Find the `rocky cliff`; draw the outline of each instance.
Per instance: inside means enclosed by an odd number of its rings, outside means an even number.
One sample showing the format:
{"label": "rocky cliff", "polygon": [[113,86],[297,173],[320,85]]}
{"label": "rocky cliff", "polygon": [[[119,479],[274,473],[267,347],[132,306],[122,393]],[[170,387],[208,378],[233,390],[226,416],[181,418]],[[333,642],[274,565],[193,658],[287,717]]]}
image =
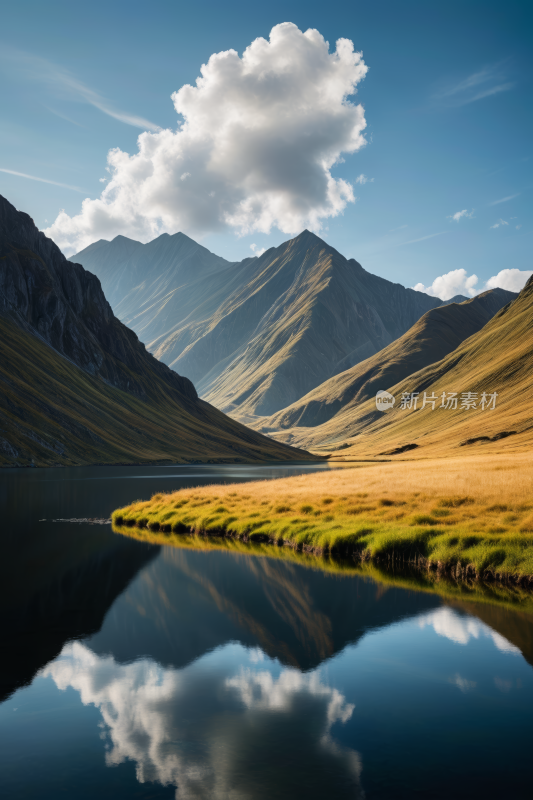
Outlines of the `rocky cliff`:
{"label": "rocky cliff", "polygon": [[190,401],[196,399],[197,395],[192,382],[178,375],[149,354],[134,332],[121,323],[115,316],[103,293],[99,279],[80,265],[67,261],[55,244],[36,228],[31,218],[26,214],[18,211],[4,198],[0,196],[0,314],[9,317],[27,331],[35,335],[89,374],[101,377],[110,385],[126,390],[144,398],[148,396],[147,387],[143,375],[147,367],[172,390]]}

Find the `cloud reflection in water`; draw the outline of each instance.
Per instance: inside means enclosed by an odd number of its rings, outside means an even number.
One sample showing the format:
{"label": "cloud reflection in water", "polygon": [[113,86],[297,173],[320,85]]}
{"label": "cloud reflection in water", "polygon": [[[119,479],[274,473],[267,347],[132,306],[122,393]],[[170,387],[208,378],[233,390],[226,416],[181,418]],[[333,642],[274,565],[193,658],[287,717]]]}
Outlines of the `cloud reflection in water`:
{"label": "cloud reflection in water", "polygon": [[65,646],[62,654],[43,671],[62,690],[72,687],[80,693],[82,704],[94,704],[101,712],[107,735],[106,764],[111,767],[129,760],[135,761],[138,782],[152,781],[176,787],[176,798],[255,800],[301,796],[322,798],[334,791],[336,798],[359,798],[363,796],[359,783],[361,764],[358,753],[336,743],[330,732],[335,723],[344,724],[351,718],[354,708],[337,689],[326,686],[317,670],[306,674],[293,669],[280,669],[278,664],[265,657],[257,668],[258,653],[234,645],[217,650],[216,656],[208,656],[181,670],[165,668],[146,657],[129,664],[119,664],[110,656],[98,656],[82,643],[74,642]]}
{"label": "cloud reflection in water", "polygon": [[517,647],[487,625],[475,618],[462,616],[449,607],[442,607],[437,610],[417,617],[417,622],[420,628],[431,626],[437,634],[446,638],[458,644],[466,645],[473,638],[478,640],[481,636],[491,638],[496,648],[502,652],[517,654],[522,653]]}

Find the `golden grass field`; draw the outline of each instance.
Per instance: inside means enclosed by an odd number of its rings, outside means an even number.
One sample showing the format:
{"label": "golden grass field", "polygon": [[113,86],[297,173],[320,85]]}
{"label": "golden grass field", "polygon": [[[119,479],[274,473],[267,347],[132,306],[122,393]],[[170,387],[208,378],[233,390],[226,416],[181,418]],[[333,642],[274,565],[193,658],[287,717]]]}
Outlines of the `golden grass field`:
{"label": "golden grass field", "polygon": [[277,480],[224,486],[216,485],[154,495],[150,501],[133,503],[112,513],[114,527],[122,532],[129,527],[150,535],[157,532],[173,538],[189,533],[236,537],[252,542],[268,542],[318,554],[356,554],[364,561],[412,563],[451,572],[458,577],[493,577],[503,580],[533,578],[533,483],[532,456],[528,453],[495,455],[490,461],[484,456],[387,463],[361,464],[320,473]]}

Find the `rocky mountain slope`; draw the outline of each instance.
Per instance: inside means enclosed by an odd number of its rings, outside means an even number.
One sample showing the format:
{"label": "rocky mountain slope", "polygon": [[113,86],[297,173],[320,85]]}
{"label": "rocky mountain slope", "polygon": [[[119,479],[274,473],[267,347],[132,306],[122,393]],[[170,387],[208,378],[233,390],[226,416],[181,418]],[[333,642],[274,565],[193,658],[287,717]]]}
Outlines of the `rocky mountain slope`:
{"label": "rocky mountain slope", "polygon": [[31,218],[0,197],[0,382],[0,464],[76,464],[81,463],[168,460],[178,461],[213,460],[299,459],[307,457],[244,428],[198,398],[193,384],[150,355],[135,334],[115,317],[103,293],[99,280],[80,265],[68,262],[53,242],[37,230]]}
{"label": "rocky mountain slope", "polygon": [[[440,300],[372,275],[353,259],[348,260],[313,233],[305,231],[296,238],[265,252],[262,256],[226,266],[217,264],[194,279],[187,279],[172,288],[154,272],[146,278],[138,289],[124,297],[115,308],[121,319],[142,335],[151,350],[157,357],[194,381],[201,396],[238,419],[247,420],[256,415],[270,415],[292,403],[328,379],[378,352],[407,331],[426,311],[441,304]],[[96,249],[92,266],[102,278],[108,269],[103,260],[97,266]],[[86,251],[74,257],[87,265]]]}
{"label": "rocky mountain slope", "polygon": [[[338,458],[423,458],[480,453],[487,455],[504,451],[531,451],[533,444],[533,408],[531,402],[533,391],[533,277],[515,300],[504,307],[480,330],[465,340],[445,357],[397,382],[380,386],[394,395],[396,402],[393,408],[383,413],[377,410],[374,397],[347,409],[316,428],[299,429],[299,434],[289,440],[310,446],[320,440],[324,447],[312,447],[317,452],[338,452]],[[416,395],[416,401],[402,408],[401,397],[407,395]],[[423,409],[424,393],[436,399],[434,409],[429,402]],[[470,392],[473,405],[463,405],[463,396]],[[449,402],[452,392],[456,394],[457,404]],[[497,394],[493,408],[488,396]]]}
{"label": "rocky mountain slope", "polygon": [[[330,379],[285,409],[268,418],[257,419],[256,425],[259,430],[272,432],[292,429],[290,433],[291,440],[306,439],[316,444],[321,442],[322,430],[306,431],[299,429],[320,426],[339,415],[339,423],[343,431],[350,414],[367,399],[375,397],[377,391],[391,386],[443,358],[457,348],[463,341],[477,332],[504,306],[518,296],[514,293],[500,289],[493,289],[459,304],[452,302],[427,312],[401,337],[375,355],[352,368]],[[328,437],[331,433],[331,425],[328,429]]]}

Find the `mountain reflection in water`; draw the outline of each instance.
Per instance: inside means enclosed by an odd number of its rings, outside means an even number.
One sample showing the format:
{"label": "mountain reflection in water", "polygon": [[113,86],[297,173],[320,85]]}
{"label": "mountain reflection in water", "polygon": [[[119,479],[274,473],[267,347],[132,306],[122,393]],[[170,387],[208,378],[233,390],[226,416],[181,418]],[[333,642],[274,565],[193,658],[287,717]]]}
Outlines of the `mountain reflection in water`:
{"label": "mountain reflection in water", "polygon": [[[291,553],[225,550],[192,544],[179,548],[142,543],[98,526],[23,522],[20,530],[14,526],[4,539],[0,566],[1,636],[0,786],[7,798],[72,796],[80,800],[164,797],[241,800],[342,797],[408,800],[417,795],[430,798],[529,797],[530,720],[533,709],[533,622],[528,599],[513,609],[471,593],[440,596],[398,576],[386,583],[352,571],[324,571],[318,559],[306,563]],[[51,506],[37,516],[105,516],[110,497],[133,492],[117,478],[114,487],[92,480],[52,483]],[[133,493],[144,497],[154,489],[139,481]]]}

